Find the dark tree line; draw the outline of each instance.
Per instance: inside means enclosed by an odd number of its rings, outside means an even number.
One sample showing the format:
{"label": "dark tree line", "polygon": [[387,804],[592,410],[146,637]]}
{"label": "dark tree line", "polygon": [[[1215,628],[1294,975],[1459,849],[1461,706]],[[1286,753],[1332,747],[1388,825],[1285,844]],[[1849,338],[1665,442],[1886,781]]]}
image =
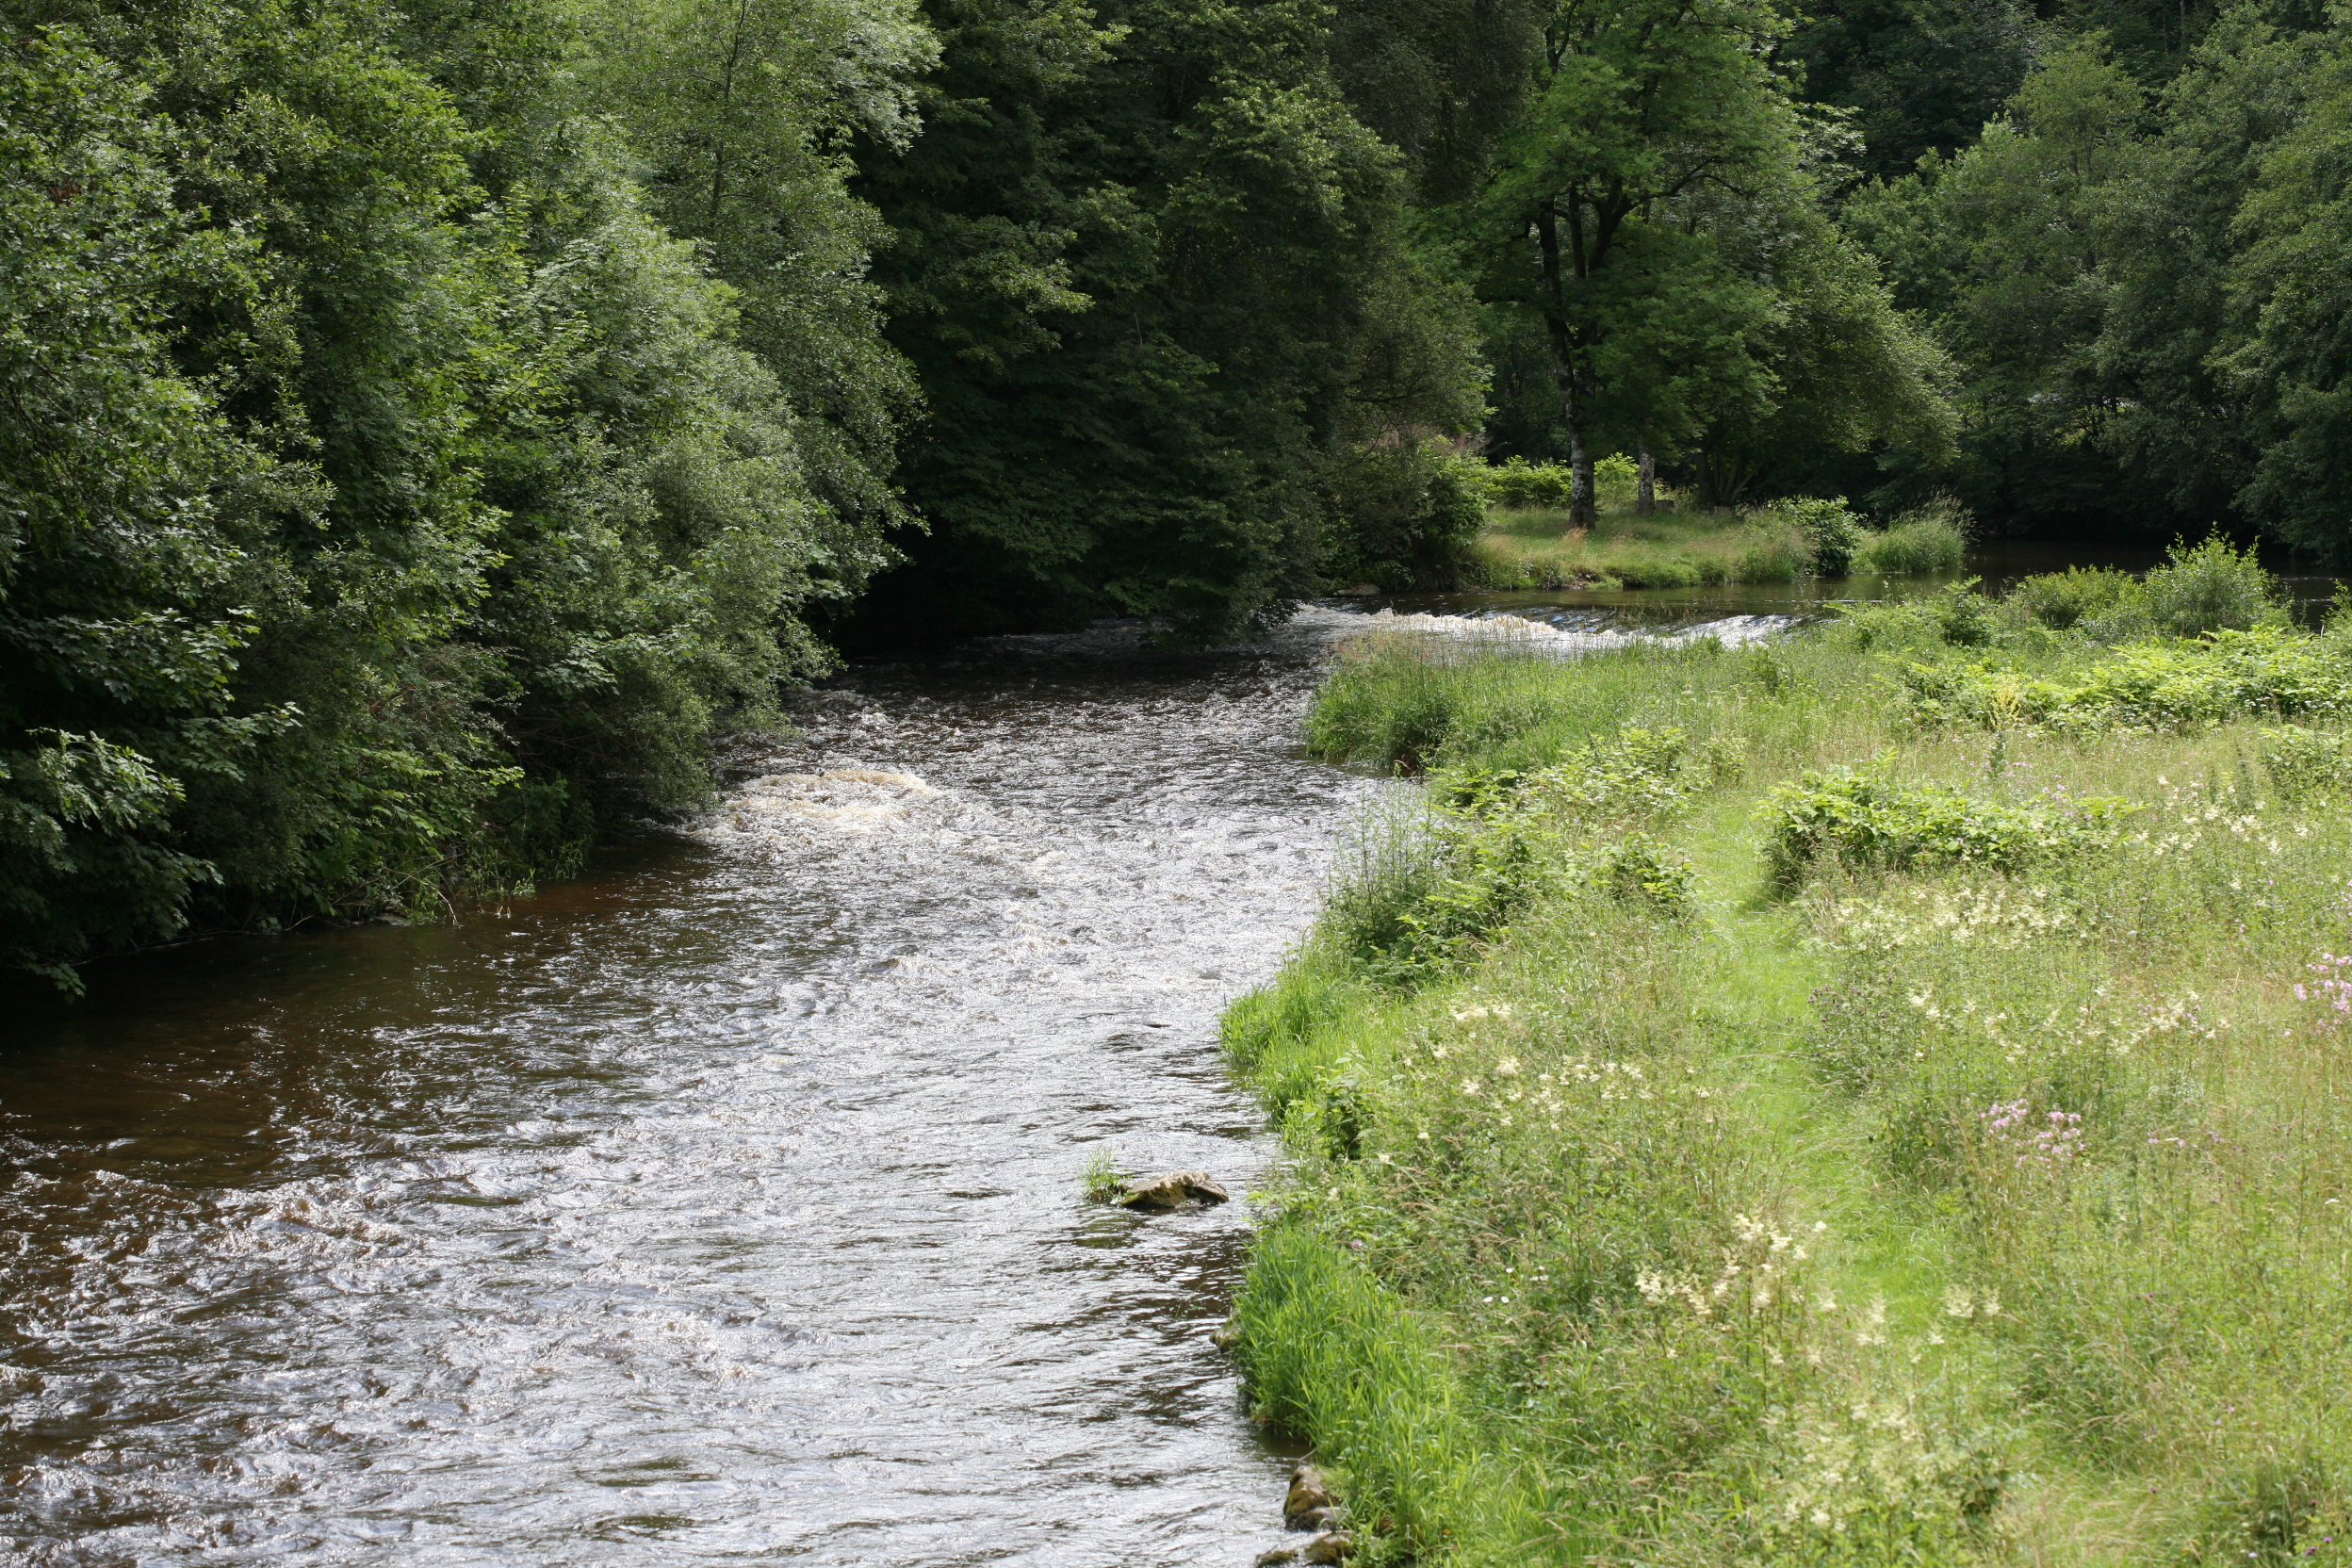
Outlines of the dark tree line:
{"label": "dark tree line", "polygon": [[2345,300],[2348,59],[2342,24],[2289,1],[1976,0],[0,0],[0,950],[70,983],[74,955],[181,932],[433,909],[566,869],[602,823],[704,799],[718,734],[769,722],[777,692],[832,668],[837,645],[1143,615],[1180,641],[1235,637],[1334,581],[1441,581],[1479,519],[1479,454],[1567,458],[1589,485],[1596,456],[1637,453],[1708,500],[1833,489],[1887,506],[1952,488],[1991,523],[2096,534],[2233,524],[2337,561],[2352,550]]}

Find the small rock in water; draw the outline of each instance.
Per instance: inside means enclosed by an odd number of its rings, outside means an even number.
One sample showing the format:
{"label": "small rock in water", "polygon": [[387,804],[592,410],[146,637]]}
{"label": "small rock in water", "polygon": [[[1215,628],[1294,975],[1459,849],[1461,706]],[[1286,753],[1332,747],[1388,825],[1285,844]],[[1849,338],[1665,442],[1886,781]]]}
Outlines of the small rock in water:
{"label": "small rock in water", "polygon": [[1230,1194],[1203,1172],[1184,1171],[1129,1182],[1125,1195],[1117,1200],[1123,1207],[1145,1212],[1170,1212],[1229,1201]]}
{"label": "small rock in water", "polygon": [[1239,1324],[1228,1318],[1210,1333],[1211,1344],[1219,1350],[1229,1351],[1234,1349],[1241,1342],[1243,1336]]}
{"label": "small rock in water", "polygon": [[1318,1528],[1326,1520],[1311,1516],[1328,1513],[1337,1506],[1323,1472],[1312,1465],[1301,1464],[1294,1470],[1283,1506],[1284,1523],[1291,1528]]}
{"label": "small rock in water", "polygon": [[1333,1531],[1319,1534],[1307,1543],[1300,1556],[1304,1564],[1339,1564],[1354,1554],[1356,1544],[1352,1536],[1344,1532]]}
{"label": "small rock in water", "polygon": [[1277,1548],[1261,1553],[1255,1560],[1255,1568],[1279,1568],[1282,1565],[1294,1563],[1298,1560],[1298,1553],[1295,1550],[1284,1548]]}

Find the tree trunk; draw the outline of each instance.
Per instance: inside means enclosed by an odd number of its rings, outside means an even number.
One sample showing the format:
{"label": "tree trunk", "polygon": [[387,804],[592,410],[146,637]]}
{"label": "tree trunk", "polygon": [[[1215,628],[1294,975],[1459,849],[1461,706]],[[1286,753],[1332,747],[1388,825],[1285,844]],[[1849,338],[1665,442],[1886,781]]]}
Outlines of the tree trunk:
{"label": "tree trunk", "polygon": [[1546,321],[1551,352],[1553,379],[1561,400],[1569,446],[1572,481],[1569,525],[1570,533],[1592,528],[1596,514],[1592,454],[1585,434],[1572,353],[1564,325],[1555,318]]}
{"label": "tree trunk", "polygon": [[1570,513],[1570,530],[1578,532],[1591,530],[1596,519],[1596,499],[1592,458],[1579,424],[1572,418],[1569,428],[1572,483]]}
{"label": "tree trunk", "polygon": [[1538,204],[1535,222],[1547,302],[1545,327],[1553,379],[1561,399],[1570,449],[1572,479],[1569,533],[1591,530],[1595,519],[1592,465],[1582,420],[1575,357],[1564,315],[1556,209],[1549,201]]}
{"label": "tree trunk", "polygon": [[1636,511],[1638,514],[1646,516],[1654,514],[1657,508],[1656,498],[1656,463],[1654,454],[1642,441],[1639,448],[1639,464]]}

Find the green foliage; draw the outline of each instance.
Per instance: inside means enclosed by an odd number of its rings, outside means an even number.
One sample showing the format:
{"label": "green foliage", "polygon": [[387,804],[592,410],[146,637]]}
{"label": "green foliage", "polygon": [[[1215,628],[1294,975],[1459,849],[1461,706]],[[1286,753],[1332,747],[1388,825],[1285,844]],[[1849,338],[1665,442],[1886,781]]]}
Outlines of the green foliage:
{"label": "green foliage", "polygon": [[1493,504],[1505,507],[1565,509],[1572,496],[1575,476],[1564,465],[1531,465],[1523,457],[1514,456],[1501,465],[1489,468],[1484,475],[1485,490]]}
{"label": "green foliage", "polygon": [[1336,455],[1332,463],[1332,522],[1321,551],[1320,571],[1336,582],[1369,581],[1385,590],[1450,589],[1460,586],[1466,556],[1487,516],[1480,468],[1435,441],[1380,440],[1362,443]]}
{"label": "green foliage", "polygon": [[1813,575],[1841,577],[1848,573],[1868,536],[1863,520],[1850,510],[1843,497],[1833,498],[1791,498],[1775,503],[1772,510],[1792,521],[1804,538],[1807,567]]}
{"label": "green foliage", "polygon": [[1928,727],[1958,723],[1998,728],[2031,725],[2083,734],[2128,727],[2184,732],[2253,715],[2276,720],[2335,716],[2352,711],[2352,661],[2339,641],[2311,637],[2282,627],[2265,626],[2245,631],[2223,631],[2199,641],[2130,644],[2075,669],[2042,676],[2004,663],[1945,662],[1907,664],[1903,673],[1904,709],[1913,721]]}
{"label": "green foliage", "polygon": [[2283,596],[2276,580],[2260,565],[2251,547],[2237,549],[2216,535],[2193,547],[2177,541],[2164,564],[2148,573],[2137,593],[2121,600],[2101,621],[2112,637],[2117,630],[2138,631],[2142,628],[2157,636],[2190,637],[2225,630],[2246,630],[2275,617]]}
{"label": "green foliage", "polygon": [[1852,553],[1852,565],[1855,571],[1891,575],[1923,575],[1961,570],[1974,519],[1954,497],[1937,496],[1928,503],[1898,516],[1885,531],[1865,536]]}
{"label": "green foliage", "polygon": [[1476,421],[1477,378],[1465,296],[1406,244],[1397,159],[1352,115],[1331,76],[1322,13],[1305,6],[1111,5],[1093,11],[984,0],[930,8],[944,51],[924,87],[925,133],[902,149],[870,138],[857,150],[865,191],[902,237],[874,272],[893,306],[892,337],[916,368],[933,415],[901,474],[929,533],[901,539],[914,564],[882,582],[862,621],[870,637],[921,624],[949,632],[1064,623],[1105,611],[1157,618],[1185,641],[1230,639],[1317,587],[1326,559],[1333,573],[1428,575],[1462,521],[1448,471],[1424,456],[1427,441]]}
{"label": "green foliage", "polygon": [[1091,1203],[1110,1203],[1124,1195],[1134,1175],[1123,1164],[1115,1150],[1105,1147],[1098,1149],[1089,1155],[1082,1174],[1082,1192],[1086,1200]]}
{"label": "green foliage", "polygon": [[2318,731],[2290,724],[2262,731],[2259,738],[2259,753],[2267,774],[2282,799],[2297,802],[2352,792],[2352,738],[2340,731]]}
{"label": "green foliage", "polygon": [[2106,567],[2068,567],[2065,572],[2036,575],[2023,580],[2011,594],[2009,600],[2038,625],[2061,631],[2100,619],[2120,607],[2137,592],[2137,580],[2128,573]]}
{"label": "green foliage", "polygon": [[[778,684],[828,667],[802,612],[854,590],[883,556],[876,535],[887,508],[867,406],[825,391],[826,375],[887,396],[887,360],[858,269],[874,228],[848,223],[839,159],[806,142],[782,165],[750,172],[769,198],[797,203],[800,272],[761,252],[757,288],[729,289],[654,218],[639,158],[575,70],[595,30],[552,2],[501,10],[213,0],[122,12],[81,33],[36,5],[16,8],[0,58],[0,138],[10,151],[0,210],[13,264],[0,292],[0,348],[12,400],[0,421],[0,641],[9,653],[0,689],[0,950],[72,984],[62,959],[198,926],[266,926],[316,916],[437,915],[465,896],[570,868],[602,815],[691,805],[710,787],[710,740],[724,724],[763,722]],[[762,60],[763,90],[836,113],[838,50]],[[924,57],[919,41],[869,60],[868,86],[899,79]],[[669,13],[629,8],[612,26],[653,48]]]}
{"label": "green foliage", "polygon": [[1576,526],[1591,526],[1593,501],[1589,464],[1605,445],[1695,454],[1702,503],[1734,501],[1770,452],[1796,439],[1858,449],[1903,429],[1933,443],[1942,421],[1936,351],[1893,314],[1871,269],[1826,222],[1807,163],[1809,129],[1754,42],[1786,31],[1778,16],[1739,7],[1698,12],[1625,0],[1531,13],[1544,26],[1545,49],[1511,132],[1497,139],[1485,188],[1457,208],[1457,223],[1484,297],[1510,309],[1554,385],[1571,466],[1581,471],[1570,504]]}
{"label": "green foliage", "polygon": [[2143,534],[2229,520],[2333,562],[2352,547],[2352,514],[2345,511],[2344,357],[2332,328],[2349,302],[2334,258],[2345,242],[2341,165],[2352,72],[2342,18],[2247,2],[2156,20],[2115,7],[2041,57],[1974,145],[1927,156],[1856,193],[1844,211],[1849,227],[1883,263],[1903,304],[1929,318],[1962,365],[1967,430],[1956,462],[1904,460],[1899,490],[1946,482],[1985,514],[2017,531]]}
{"label": "green foliage", "polygon": [[1807,770],[1797,781],[1775,788],[1764,805],[1764,854],[1769,878],[1781,890],[1795,889],[1825,859],[1852,871],[1903,872],[1975,863],[2012,874],[2113,840],[2115,825],[2134,808],[2109,798],[2077,800],[2063,809],[2034,809],[1978,799],[1951,789],[1895,783],[1884,760],[1870,769]]}

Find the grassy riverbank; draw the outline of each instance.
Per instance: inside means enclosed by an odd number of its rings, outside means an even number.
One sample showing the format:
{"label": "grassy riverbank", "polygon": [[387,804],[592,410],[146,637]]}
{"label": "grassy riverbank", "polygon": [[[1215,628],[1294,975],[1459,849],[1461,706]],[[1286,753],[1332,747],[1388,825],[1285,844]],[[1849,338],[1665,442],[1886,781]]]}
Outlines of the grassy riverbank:
{"label": "grassy riverbank", "polygon": [[1727,583],[1777,583],[1815,575],[1843,576],[1850,572],[1902,575],[1958,570],[1965,544],[1961,519],[1940,513],[1903,518],[1886,531],[1870,530],[1838,507],[1831,539],[1806,527],[1805,512],[1767,508],[1730,514],[1661,512],[1642,515],[1627,503],[1602,508],[1592,530],[1573,533],[1565,509],[1546,507],[1495,507],[1471,549],[1467,576],[1491,588],[1674,588]]}
{"label": "grassy riverbank", "polygon": [[1455,1563],[2147,1563],[2351,1561],[2352,1113],[2346,1094],[2352,624],[2315,636],[2261,616],[2258,573],[2215,546],[2140,589],[2108,576],[2039,580],[2002,606],[1952,593],[1755,650],[1648,648],[1568,663],[1397,638],[1353,649],[1317,701],[1310,737],[1328,755],[1430,765],[1427,805],[1370,827],[1311,939],[1277,981],[1229,1015],[1228,1046],[1279,1119],[1294,1157],[1236,1312],[1240,1355],[1265,1413],[1314,1438],[1378,1560]]}

